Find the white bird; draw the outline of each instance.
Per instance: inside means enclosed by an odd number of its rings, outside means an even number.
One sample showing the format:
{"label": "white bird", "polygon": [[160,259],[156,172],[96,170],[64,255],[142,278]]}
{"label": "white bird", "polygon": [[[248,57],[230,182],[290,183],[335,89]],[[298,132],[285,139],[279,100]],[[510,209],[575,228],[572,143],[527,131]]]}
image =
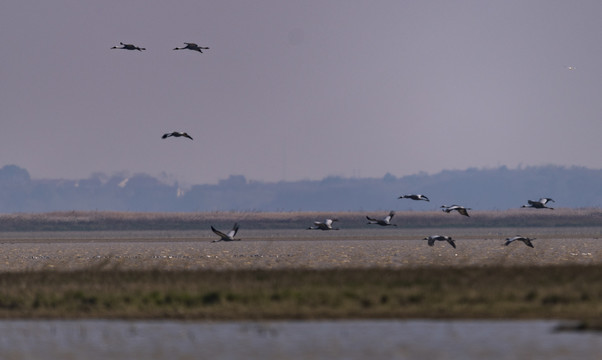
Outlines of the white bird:
{"label": "white bird", "polygon": [[526,245],[529,247],[534,248],[533,243],[532,245],[531,240],[535,240],[535,238],[529,238],[518,235],[511,238],[507,238],[505,243],[503,244],[506,245],[506,246],[515,241],[521,241]]}
{"label": "white bird", "polygon": [[332,225],[333,221],[334,222],[339,220],[335,218],[336,219],[327,219],[323,222],[318,221],[314,221],[314,226],[307,227],[309,228],[307,229],[320,230],[325,230],[323,231],[330,230],[339,230],[339,228],[333,228]]}
{"label": "white bird", "polygon": [[227,241],[240,241],[240,239],[234,239],[234,237],[237,233],[239,228],[239,224],[235,223],[232,229],[226,234],[216,229],[212,226],[211,225],[211,230],[220,237],[220,238],[221,239],[212,241],[212,242]]}
{"label": "white bird", "polygon": [[429,246],[433,246],[436,240],[437,241],[447,241],[453,248],[457,248],[454,241],[451,237],[447,236],[437,235],[432,235],[427,237],[426,237],[422,240],[428,240],[428,244]]}
{"label": "white bird", "polygon": [[125,44],[122,42],[120,42],[120,48],[119,46],[115,46],[110,49],[118,49],[133,50],[137,50],[139,51],[146,50],[145,48],[141,48],[136,46],[132,44]]}
{"label": "white bird", "polygon": [[376,224],[382,226],[398,226],[395,224],[391,224],[390,222],[393,217],[394,217],[395,213],[394,211],[390,211],[390,213],[383,219],[375,219],[368,216],[365,217],[369,220],[368,224]]}
{"label": "white bird", "polygon": [[546,204],[549,202],[555,202],[553,199],[549,198],[541,198],[537,201],[528,200],[528,205],[523,205],[520,207],[525,208],[536,208],[540,209],[542,208],[551,209],[555,209],[551,207],[547,207]]}
{"label": "white bird", "polygon": [[471,210],[471,208],[466,208],[462,206],[456,205],[446,206],[448,205],[442,205],[441,207],[443,212],[449,213],[454,210],[461,214],[462,215],[469,217],[468,211],[466,210]]}
{"label": "white bird", "polygon": [[186,46],[179,48],[177,47],[172,50],[180,50],[187,49],[201,52],[202,53],[204,52],[201,50],[206,50],[210,48],[208,47],[203,47],[199,46],[195,43],[186,43],[185,41]]}
{"label": "white bird", "polygon": [[179,132],[175,131],[170,133],[165,133],[162,137],[162,139],[165,139],[169,137],[185,137],[190,139],[193,140],[193,139],[190,135],[185,132]]}
{"label": "white bird", "polygon": [[430,201],[428,197],[424,195],[420,194],[407,194],[399,197],[398,199],[408,198],[414,200],[419,200]]}

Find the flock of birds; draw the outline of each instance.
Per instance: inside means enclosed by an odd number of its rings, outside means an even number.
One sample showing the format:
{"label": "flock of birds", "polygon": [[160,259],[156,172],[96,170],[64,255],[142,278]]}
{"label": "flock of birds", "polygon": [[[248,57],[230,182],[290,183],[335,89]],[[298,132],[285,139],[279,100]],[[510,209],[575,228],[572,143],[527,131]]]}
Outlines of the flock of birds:
{"label": "flock of birds", "polygon": [[[203,50],[207,50],[210,48],[208,47],[202,47],[198,45],[195,43],[190,43],[184,42],[185,46],[183,47],[177,47],[172,50],[182,50],[186,49],[196,51],[203,53],[202,49]],[[132,44],[126,44],[122,42],[121,41],[119,46],[114,46],[110,49],[112,49],[136,50],[141,51],[146,50],[146,48],[142,48]]]}
{"label": "flock of birds", "polygon": [[[211,230],[221,238],[212,242],[227,241],[238,241],[241,239],[234,239],[239,229],[238,223],[235,223],[232,229],[227,233],[218,230],[211,226]],[[333,223],[340,221],[335,218],[329,218],[322,221],[314,221],[313,225],[307,228],[309,230],[320,230],[324,231],[335,230],[340,230],[336,227],[333,227]],[[391,222],[395,214],[395,211],[390,211],[387,216],[381,219],[366,216],[369,225],[392,226],[398,226]],[[556,202],[550,198],[541,198],[536,201],[532,200],[528,200],[528,204],[520,206],[521,208],[554,209],[545,205],[550,202]],[[455,241],[450,236],[440,235],[432,235],[424,238],[429,246],[434,246],[436,241],[444,241],[456,249]],[[455,211],[462,215],[469,217],[468,210],[472,209],[457,205],[441,205],[442,211],[448,213]],[[532,241],[536,238],[530,238],[517,235],[511,238],[506,238],[504,245],[507,246],[516,241],[522,242],[529,247],[534,248]],[[427,196],[420,194],[407,194],[399,197],[398,199],[410,199],[418,201],[431,201]]]}
{"label": "flock of birds", "polygon": [[[239,229],[239,224],[236,222],[231,230],[225,233],[211,226],[211,230],[221,238],[212,242],[227,241],[238,241],[241,239],[234,239]],[[339,220],[334,218],[323,221],[316,221],[307,229],[328,231],[329,230],[339,230],[339,228],[334,228],[333,223]],[[398,226],[391,222],[396,212],[390,211],[388,215],[381,219],[378,219],[367,216],[368,224],[372,225],[389,226]],[[431,235],[422,240],[427,240],[428,246],[434,246],[436,241],[445,241],[456,249],[455,241],[449,236],[437,235]],[[521,208],[554,209],[545,205],[549,202],[555,202],[550,198],[542,198],[537,201],[529,200],[527,205],[523,205]],[[448,213],[455,211],[462,215],[469,217],[469,208],[454,204],[450,206],[444,205],[441,206],[442,211]],[[185,46],[172,48],[175,50],[188,50],[197,51],[203,54],[203,50],[208,50],[210,47],[202,47],[195,43],[190,43],[184,42]],[[511,238],[507,238],[504,244],[506,246],[515,241],[520,241],[532,248],[534,247],[531,241],[535,238],[529,238],[518,235]],[[428,197],[422,194],[407,194],[398,197],[401,199],[409,199],[417,201],[431,201]],[[110,49],[118,49],[143,51],[147,49],[132,44],[128,44],[121,42],[119,46],[114,46]],[[174,131],[162,135],[162,139],[173,137],[177,138],[183,137],[194,140],[187,132]]]}
{"label": "flock of birds", "polygon": [[[208,50],[210,47],[202,47],[195,43],[184,42],[185,46],[181,47],[176,47],[172,50],[186,50],[184,49],[196,51],[203,53],[202,49],[203,50]],[[145,48],[139,47],[133,44],[127,44],[120,41],[120,45],[111,47],[111,49],[115,49],[132,50],[143,51],[147,49]],[[162,137],[163,140],[169,137],[185,137],[191,140],[194,140],[190,135],[185,132],[174,131],[170,133],[165,133]]]}

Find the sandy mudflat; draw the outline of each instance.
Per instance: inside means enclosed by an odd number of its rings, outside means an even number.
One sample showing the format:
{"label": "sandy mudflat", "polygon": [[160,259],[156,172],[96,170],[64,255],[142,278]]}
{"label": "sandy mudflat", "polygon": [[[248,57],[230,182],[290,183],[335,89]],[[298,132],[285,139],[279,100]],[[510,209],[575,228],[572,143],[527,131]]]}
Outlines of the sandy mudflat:
{"label": "sandy mudflat", "polygon": [[[240,231],[241,241],[212,243],[215,237],[211,232],[197,231],[70,232],[0,233],[0,271],[16,271],[45,269],[70,270],[94,267],[129,269],[193,270],[198,269],[269,269],[302,268],[308,269],[374,267],[397,268],[435,265],[454,266],[477,265],[509,265],[592,264],[602,262],[602,240],[597,239],[602,233],[602,228],[543,228],[509,229],[501,228],[455,229],[431,231],[422,229],[403,230],[384,228],[364,230],[345,230],[328,232],[300,230],[256,230]],[[443,241],[430,248],[422,237],[435,233],[450,235],[456,240],[456,250]],[[518,242],[503,247],[504,238],[518,234],[535,237],[533,250]]]}

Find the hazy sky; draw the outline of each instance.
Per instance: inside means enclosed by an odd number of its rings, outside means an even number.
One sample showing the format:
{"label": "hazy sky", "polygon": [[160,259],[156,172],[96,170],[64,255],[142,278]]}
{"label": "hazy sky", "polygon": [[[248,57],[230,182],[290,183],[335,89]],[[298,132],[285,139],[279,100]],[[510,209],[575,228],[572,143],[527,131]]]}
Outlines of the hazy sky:
{"label": "hazy sky", "polygon": [[[0,2],[0,120],[0,166],[15,164],[26,168],[34,178],[86,178],[93,173],[142,172],[190,184],[211,183],[239,173],[251,180],[276,181],[342,176],[381,177],[388,172],[396,176],[450,169],[557,164],[601,168],[602,140],[602,1],[422,1],[290,1],[273,0],[235,1],[37,1],[17,0]],[[171,50],[190,41],[211,48],[204,53]],[[194,139],[161,139],[162,133],[176,130],[187,131]],[[121,41],[148,48],[144,52],[109,49]]]}

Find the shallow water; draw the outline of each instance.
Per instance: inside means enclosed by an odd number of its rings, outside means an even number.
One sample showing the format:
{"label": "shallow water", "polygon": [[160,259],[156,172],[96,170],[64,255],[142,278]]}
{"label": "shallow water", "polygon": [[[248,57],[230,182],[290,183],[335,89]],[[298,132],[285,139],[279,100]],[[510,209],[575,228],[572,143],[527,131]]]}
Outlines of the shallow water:
{"label": "shallow water", "polygon": [[6,359],[181,359],[372,359],[598,359],[602,351],[602,334],[596,333],[553,332],[557,321],[369,321],[328,321],[306,322],[293,321],[275,322],[216,322],[129,321],[84,320],[79,321],[0,321],[0,358]]}

